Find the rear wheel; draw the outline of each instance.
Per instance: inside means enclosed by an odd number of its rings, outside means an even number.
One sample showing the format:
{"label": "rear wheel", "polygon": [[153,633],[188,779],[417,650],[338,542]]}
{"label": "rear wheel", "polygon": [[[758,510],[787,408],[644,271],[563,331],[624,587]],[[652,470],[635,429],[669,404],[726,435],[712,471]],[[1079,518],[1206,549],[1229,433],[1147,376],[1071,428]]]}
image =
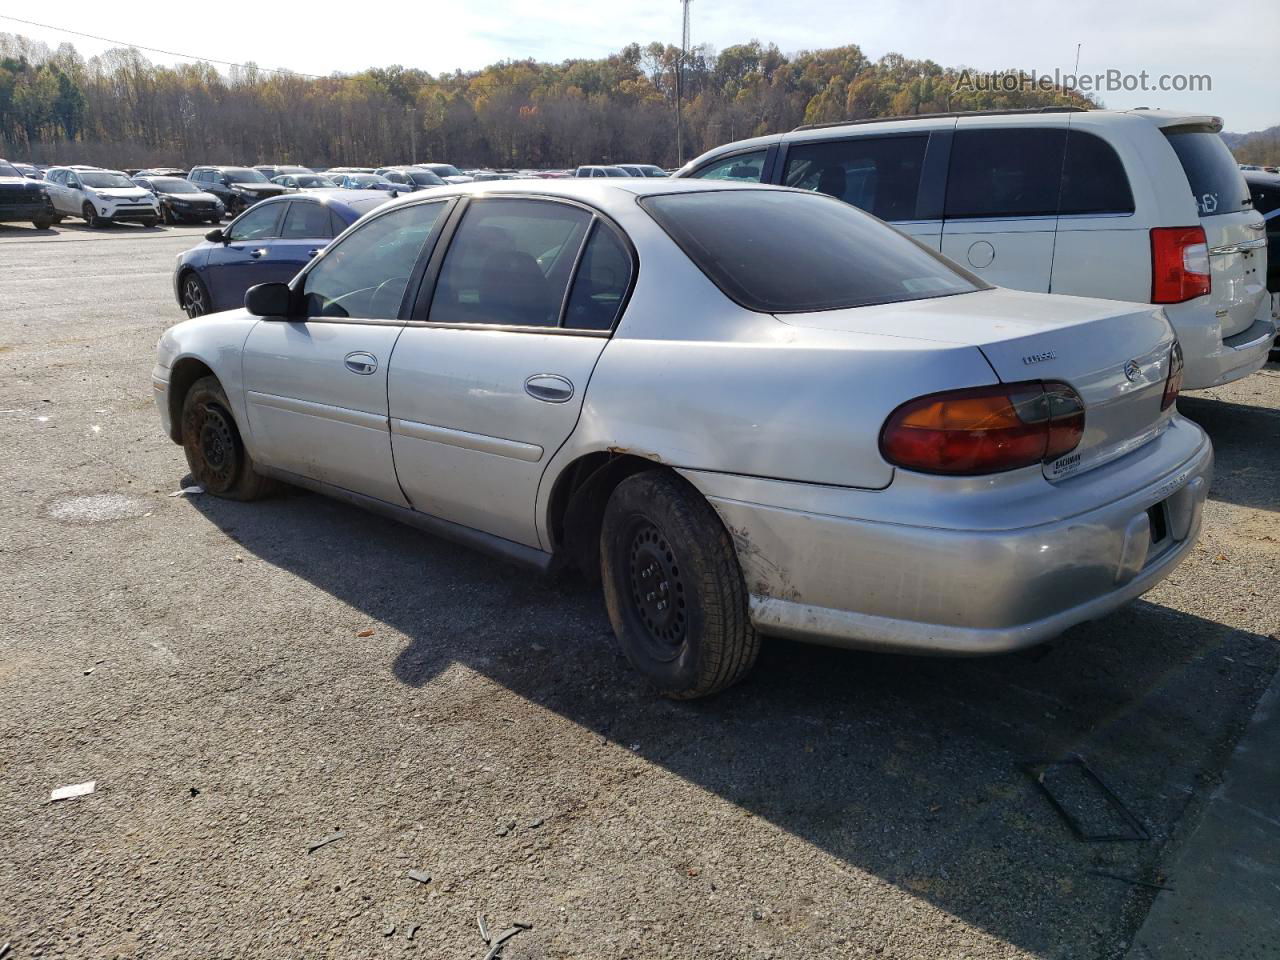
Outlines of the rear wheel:
{"label": "rear wheel", "polygon": [[254,500],[271,492],[275,484],[255,470],[252,459],[244,446],[224,391],[216,377],[208,376],[195,381],[184,399],[182,413],[182,436],[184,450],[193,479],[209,493],[229,499]]}
{"label": "rear wheel", "polygon": [[634,667],[667,697],[685,699],[711,695],[736,683],[750,671],[758,655],[759,639],[748,617],[746,588],[730,536],[707,501],[683,480],[663,471],[648,471],[625,479],[614,491],[605,510],[601,535],[601,568],[607,611],[624,653]]}
{"label": "rear wheel", "polygon": [[191,319],[210,312],[210,298],[206,287],[194,271],[188,271],[182,278],[180,288],[181,307]]}
{"label": "rear wheel", "polygon": [[83,205],[82,210],[82,216],[87,226],[93,229],[101,228],[104,224],[97,214],[91,203],[86,201]]}

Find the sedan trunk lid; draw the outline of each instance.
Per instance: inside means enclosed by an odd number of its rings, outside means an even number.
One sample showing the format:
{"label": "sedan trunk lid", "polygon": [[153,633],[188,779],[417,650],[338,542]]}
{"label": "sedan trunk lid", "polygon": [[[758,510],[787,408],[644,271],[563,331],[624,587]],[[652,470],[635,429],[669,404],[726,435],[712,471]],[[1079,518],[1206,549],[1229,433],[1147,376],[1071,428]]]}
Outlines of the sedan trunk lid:
{"label": "sedan trunk lid", "polygon": [[1043,468],[1047,480],[1058,481],[1109,462],[1155,438],[1166,427],[1174,409],[1160,410],[1175,336],[1162,310],[1147,305],[995,289],[967,294],[817,313],[777,315],[780,320],[795,325],[861,333],[888,334],[978,347],[1001,382],[1040,380],[1068,383],[1083,399],[1086,407],[1084,436],[1075,450]]}

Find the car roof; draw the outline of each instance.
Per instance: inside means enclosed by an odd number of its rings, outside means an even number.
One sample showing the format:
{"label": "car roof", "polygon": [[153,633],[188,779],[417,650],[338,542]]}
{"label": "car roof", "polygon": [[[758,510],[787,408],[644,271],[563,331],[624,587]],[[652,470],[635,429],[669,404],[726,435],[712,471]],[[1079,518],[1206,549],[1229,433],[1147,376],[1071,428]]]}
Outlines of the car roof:
{"label": "car roof", "polygon": [[337,189],[314,193],[287,193],[262,200],[249,209],[267,205],[295,201],[314,202],[326,206],[335,206],[343,209],[357,217],[365,213],[374,206],[379,206],[386,201],[390,194],[386,191],[372,190]]}
{"label": "car roof", "polygon": [[762,191],[780,193],[810,193],[785,187],[745,182],[640,178],[599,178],[583,179],[566,178],[560,179],[499,180],[481,181],[437,187],[429,191],[403,194],[387,203],[387,208],[457,196],[479,196],[544,197],[577,201],[607,212],[631,206],[641,197],[683,193],[705,193],[732,190]]}

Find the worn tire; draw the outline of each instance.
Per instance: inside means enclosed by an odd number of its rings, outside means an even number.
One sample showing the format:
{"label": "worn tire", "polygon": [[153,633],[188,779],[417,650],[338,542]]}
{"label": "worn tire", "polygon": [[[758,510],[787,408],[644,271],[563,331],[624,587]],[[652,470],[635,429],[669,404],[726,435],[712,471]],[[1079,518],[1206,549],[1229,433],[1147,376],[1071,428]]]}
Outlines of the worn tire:
{"label": "worn tire", "polygon": [[601,533],[601,572],[608,615],[623,651],[633,666],[667,697],[689,699],[717,693],[742,679],[756,663],[760,640],[749,620],[746,587],[731,538],[709,503],[683,480],[665,471],[651,470],[628,477],[613,491],[605,510]]}
{"label": "worn tire", "polygon": [[228,499],[245,501],[257,499],[270,493],[277,485],[256,471],[251,457],[244,446],[225,393],[216,377],[208,376],[195,381],[185,396],[181,415],[183,447],[193,480],[211,494]]}

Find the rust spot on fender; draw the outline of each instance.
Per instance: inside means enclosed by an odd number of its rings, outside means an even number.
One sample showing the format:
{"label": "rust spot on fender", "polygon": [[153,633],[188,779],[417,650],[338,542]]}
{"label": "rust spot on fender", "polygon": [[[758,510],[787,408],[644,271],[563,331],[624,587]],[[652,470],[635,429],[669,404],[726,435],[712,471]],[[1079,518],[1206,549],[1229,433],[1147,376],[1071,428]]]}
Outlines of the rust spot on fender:
{"label": "rust spot on fender", "polygon": [[628,447],[617,445],[606,447],[608,453],[614,455],[631,455],[641,457],[659,463],[663,462],[660,456],[654,453],[650,452],[635,451]]}

